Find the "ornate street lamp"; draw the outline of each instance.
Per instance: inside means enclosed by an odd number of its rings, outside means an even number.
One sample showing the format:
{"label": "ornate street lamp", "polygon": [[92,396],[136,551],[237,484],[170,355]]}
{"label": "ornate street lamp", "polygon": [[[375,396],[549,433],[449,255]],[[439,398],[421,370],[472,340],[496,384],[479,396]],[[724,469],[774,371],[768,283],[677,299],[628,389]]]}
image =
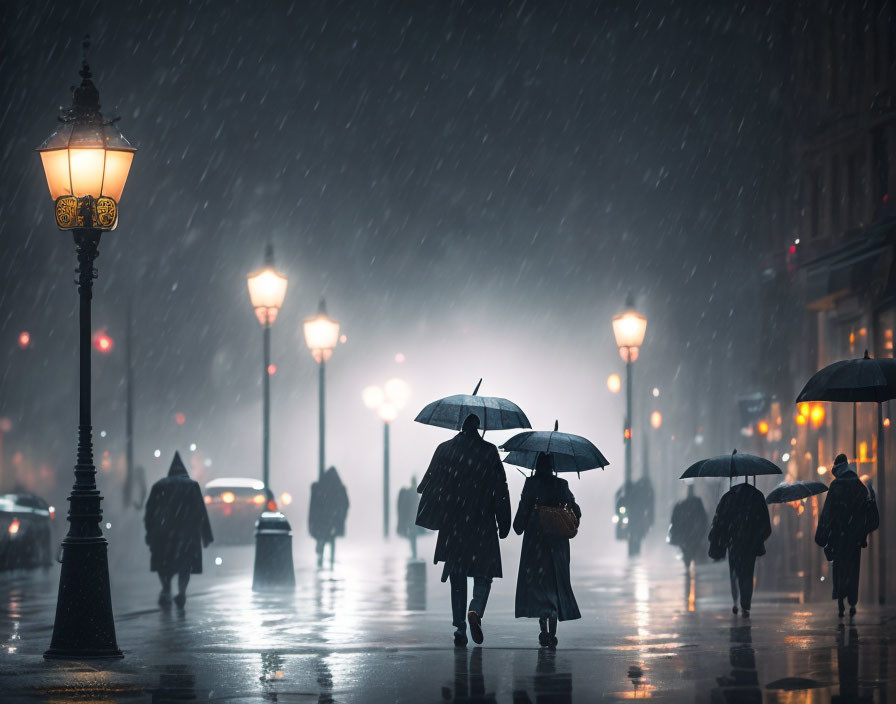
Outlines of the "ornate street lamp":
{"label": "ornate street lamp", "polygon": [[288,283],[286,277],[274,269],[273,246],[268,244],[265,250],[265,267],[247,276],[247,281],[251,304],[263,329],[263,452],[262,479],[266,489],[270,489],[269,483],[270,461],[270,378],[272,370],[270,360],[270,330],[284,301]]}
{"label": "ornate street lamp", "polygon": [[305,319],[303,323],[303,330],[306,343],[319,367],[319,479],[323,476],[325,465],[325,366],[339,340],[339,323],[327,316],[325,302],[322,298],[319,304],[318,315]]}
{"label": "ornate street lamp", "polygon": [[410,388],[406,382],[399,378],[392,378],[386,382],[383,387],[375,386],[367,386],[362,392],[362,400],[366,407],[377,412],[378,417],[383,421],[384,436],[383,475],[383,530],[384,538],[388,539],[389,535],[390,513],[390,425],[398,417],[398,413],[410,397]]}
{"label": "ornate street lamp", "polygon": [[612,318],[613,331],[620,354],[626,365],[626,415],[624,425],[625,468],[625,486],[627,491],[631,484],[632,466],[631,458],[632,420],[632,365],[637,360],[640,347],[643,343],[646,331],[647,320],[645,316],[635,310],[633,295],[629,294],[626,301],[626,310]]}
{"label": "ornate street lamp", "polygon": [[102,497],[97,487],[93,451],[91,419],[91,310],[92,284],[97,275],[94,265],[102,232],[114,229],[118,221],[118,205],[129,171],[135,150],[114,125],[116,120],[107,120],[101,115],[98,90],[93,83],[86,56],[90,38],[85,38],[80,85],[73,90],[72,104],[59,118],[61,125],[38,149],[46,176],[59,229],[72,231],[78,258],[78,288],[80,303],[79,356],[79,438],[74,483],[69,499],[69,531],[62,543],[62,560],[57,607],[51,646],[43,655],[48,659],[123,658],[117,646],[110,594],[107,548],[100,526]]}

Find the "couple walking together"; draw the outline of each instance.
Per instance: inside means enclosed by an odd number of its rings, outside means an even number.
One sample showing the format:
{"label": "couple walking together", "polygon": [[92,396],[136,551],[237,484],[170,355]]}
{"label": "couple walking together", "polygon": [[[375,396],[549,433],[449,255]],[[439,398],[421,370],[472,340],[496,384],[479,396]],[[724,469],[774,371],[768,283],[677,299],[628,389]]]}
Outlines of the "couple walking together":
{"label": "couple walking together", "polygon": [[[504,468],[495,445],[485,441],[477,432],[481,421],[471,413],[465,420],[460,433],[438,446],[426,473],[417,489],[421,496],[416,523],[422,527],[439,531],[435,550],[434,563],[444,562],[442,581],[450,581],[455,646],[466,646],[468,623],[474,643],[483,643],[482,622],[493,578],[502,578],[499,538],[506,538],[511,528],[511,506]],[[557,622],[581,617],[570,583],[570,556],[569,539],[545,531],[539,516],[538,507],[567,507],[580,519],[581,512],[566,482],[555,475],[551,455],[540,454],[534,474],[526,480],[512,528],[524,536],[516,591],[515,614],[517,618],[538,618],[540,626],[539,642],[543,647],[556,645]],[[467,603],[467,578],[473,578],[473,598]]]}

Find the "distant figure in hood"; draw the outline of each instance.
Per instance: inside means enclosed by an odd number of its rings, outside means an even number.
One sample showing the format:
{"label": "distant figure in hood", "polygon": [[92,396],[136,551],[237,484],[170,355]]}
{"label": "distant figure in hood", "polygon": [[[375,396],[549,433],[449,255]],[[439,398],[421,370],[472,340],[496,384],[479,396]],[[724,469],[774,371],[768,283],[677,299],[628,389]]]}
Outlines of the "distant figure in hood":
{"label": "distant figure in hood", "polygon": [[407,539],[410,544],[412,561],[417,561],[417,537],[424,531],[415,522],[416,516],[420,501],[420,497],[416,490],[417,483],[416,477],[412,476],[410,486],[401,488],[398,493],[397,506],[397,534]]}
{"label": "distant figure in hood", "polygon": [[349,506],[349,501],[345,487],[341,480],[335,467],[331,466],[318,481],[312,484],[308,519],[309,533],[316,541],[318,567],[322,567],[325,545],[330,545],[330,567],[333,567],[335,559],[335,538],[344,536],[346,519]]}
{"label": "distant figure in hood", "polygon": [[566,507],[581,519],[581,511],[566,481],[555,475],[552,455],[539,452],[533,476],[526,479],[513,525],[514,532],[524,535],[520,560],[515,603],[515,618],[538,618],[540,627],[539,642],[541,646],[557,646],[557,621],[573,620],[581,617],[571,585],[569,539],[546,533],[543,529],[539,514],[539,507]]}
{"label": "distant figure in hood", "polygon": [[174,575],[178,575],[178,593],[173,599],[178,608],[184,608],[186,597],[185,593],[191,574],[202,573],[202,548],[208,546],[213,540],[209,519],[199,484],[190,478],[178,452],[176,451],[167,477],[161,479],[153,485],[146,504],[145,517],[146,542],[151,552],[151,570],[157,572],[162,586],[158,604],[164,607],[171,605],[171,583]]}
{"label": "distant figure in hood", "polygon": [[[439,531],[435,550],[434,563],[445,562],[441,580],[450,580],[455,645],[461,647],[467,644],[466,628],[468,620],[474,643],[483,643],[482,621],[493,578],[502,576],[499,537],[503,539],[509,534],[511,523],[510,499],[504,470],[496,446],[482,439],[477,433],[481,421],[474,413],[465,419],[460,433],[437,447],[428,469],[416,491],[422,495],[417,514],[416,525]],[[473,599],[466,604],[468,576],[474,579]]]}
{"label": "distant figure in hood", "polygon": [[715,513],[709,535],[709,556],[715,560],[722,559],[727,551],[730,575],[733,604],[732,612],[738,614],[738,599],[745,618],[749,617],[753,590],[753,579],[756,557],[765,554],[764,542],[771,536],[771,523],[764,495],[758,489],[746,482],[736,485],[722,496]]}
{"label": "distant figure in hood", "polygon": [[840,453],[835,459],[832,473],[835,478],[828,490],[815,535],[815,543],[825,549],[825,554],[832,563],[833,589],[832,598],[837,600],[839,617],[843,617],[845,612],[844,599],[850,604],[850,617],[856,613],[860,568],[861,549],[867,546],[867,535],[879,527],[879,515],[873,490],[869,491],[850,467],[846,455]]}
{"label": "distant figure in hood", "polygon": [[686,573],[689,573],[691,564],[696,562],[696,558],[706,544],[708,517],[701,498],[695,495],[693,483],[687,486],[687,496],[673,507],[668,534],[668,543],[680,548]]}

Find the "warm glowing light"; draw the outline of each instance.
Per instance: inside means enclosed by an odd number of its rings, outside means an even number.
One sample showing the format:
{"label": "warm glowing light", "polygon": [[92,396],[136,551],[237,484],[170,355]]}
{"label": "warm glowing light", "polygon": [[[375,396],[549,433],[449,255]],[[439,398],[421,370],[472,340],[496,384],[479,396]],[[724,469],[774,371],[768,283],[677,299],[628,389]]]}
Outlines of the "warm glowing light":
{"label": "warm glowing light", "polygon": [[859,444],[859,462],[868,462],[868,445],[867,441],[864,441]]}
{"label": "warm glowing light", "polygon": [[221,496],[222,501],[226,504],[232,504],[235,500],[235,495],[231,492],[224,492]]}
{"label": "warm glowing light", "polygon": [[654,398],[655,398],[659,397],[660,393],[659,389],[656,387],[654,387],[652,391],[652,394]]}
{"label": "warm glowing light", "polygon": [[625,428],[624,432],[624,436],[625,440],[630,440],[632,436],[631,429],[629,428]]}
{"label": "warm glowing light", "polygon": [[655,429],[659,429],[662,424],[662,414],[658,411],[654,411],[651,415],[650,420],[651,426]]}
{"label": "warm glowing light", "polygon": [[303,329],[305,341],[315,360],[319,363],[329,360],[339,340],[339,323],[328,317],[321,303],[321,310],[316,316],[305,319],[303,323]]}
{"label": "warm glowing light", "polygon": [[278,509],[276,502],[272,499],[270,499],[267,504],[267,510],[269,511],[276,512]]}
{"label": "warm glowing light", "polygon": [[93,340],[93,344],[96,350],[105,354],[111,352],[114,346],[114,342],[110,336],[103,329],[94,333]]}
{"label": "warm glowing light", "polygon": [[818,475],[822,475],[826,474],[828,470],[826,466],[821,465],[817,467],[817,473]]}
{"label": "warm glowing light", "polygon": [[367,408],[373,410],[377,409],[385,401],[385,392],[378,386],[372,385],[364,388],[362,392],[362,401]]}
{"label": "warm glowing light", "polygon": [[285,298],[288,283],[287,278],[278,272],[270,265],[248,276],[247,280],[251,304],[260,323],[265,326],[271,325],[275,320]]}
{"label": "warm glowing light", "polygon": [[385,423],[390,423],[396,419],[398,414],[398,409],[390,403],[384,402],[378,407],[378,415]]}
{"label": "warm glowing light", "polygon": [[292,498],[291,494],[287,492],[283,492],[280,496],[280,500],[282,505],[287,506],[292,503]]}
{"label": "warm glowing light", "polygon": [[276,374],[277,370],[277,368],[275,364],[269,364],[267,368],[268,375],[272,376]]}
{"label": "warm glowing light", "polygon": [[19,334],[18,339],[18,344],[20,348],[25,349],[29,347],[31,342],[31,337],[30,332],[24,331]]}
{"label": "warm glowing light", "polygon": [[802,402],[797,405],[798,413],[804,416],[808,417],[810,414],[810,403],[806,402]]}
{"label": "warm glowing light", "polygon": [[9,524],[8,532],[13,535],[18,534],[20,527],[20,523],[18,519],[14,519],[10,525]]}
{"label": "warm glowing light", "polygon": [[386,403],[393,405],[397,411],[403,408],[410,396],[410,387],[404,380],[396,377],[388,380],[384,386],[384,394]]}
{"label": "warm glowing light", "polygon": [[265,503],[266,498],[264,494],[257,494],[252,498],[253,502],[257,505],[261,505]]}
{"label": "warm glowing light", "polygon": [[757,431],[762,435],[766,435],[769,431],[769,424],[766,420],[761,420],[757,425]]}
{"label": "warm glowing light", "polygon": [[795,417],[795,421],[797,425],[802,426],[806,425],[807,421],[807,417],[802,413],[798,413]]}
{"label": "warm glowing light", "polygon": [[341,344],[346,344],[347,342],[347,335],[343,334],[341,334],[339,338],[340,345]]}
{"label": "warm glowing light", "polygon": [[887,417],[888,418],[884,418],[883,423],[884,427],[890,427],[890,419]]}
{"label": "warm glowing light", "polygon": [[626,311],[613,317],[612,322],[616,343],[624,360],[629,361],[629,351],[638,349],[642,344],[646,333],[647,318],[630,306]]}
{"label": "warm glowing light", "polygon": [[174,416],[175,423],[179,426],[184,425],[186,419],[185,414],[181,412],[177,412]]}
{"label": "warm glowing light", "polygon": [[615,394],[619,392],[621,388],[621,379],[619,375],[614,373],[609,375],[606,382],[607,387],[610,392]]}
{"label": "warm glowing light", "polygon": [[212,498],[208,495],[204,497],[204,502],[207,504],[211,504],[212,500]]}
{"label": "warm glowing light", "polygon": [[813,403],[811,407],[810,416],[812,423],[815,427],[818,427],[824,423],[826,413],[824,405],[820,403]]}

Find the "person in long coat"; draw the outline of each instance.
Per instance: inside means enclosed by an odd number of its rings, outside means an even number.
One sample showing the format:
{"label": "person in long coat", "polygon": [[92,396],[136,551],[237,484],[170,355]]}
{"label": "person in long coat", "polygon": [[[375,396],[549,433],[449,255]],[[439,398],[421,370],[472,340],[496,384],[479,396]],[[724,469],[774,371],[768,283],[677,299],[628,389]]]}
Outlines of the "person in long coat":
{"label": "person in long coat", "polygon": [[[419,526],[439,531],[434,556],[434,563],[445,562],[441,581],[450,580],[455,645],[462,646],[467,644],[466,629],[468,621],[474,642],[483,643],[482,621],[493,579],[502,577],[499,535],[502,540],[509,534],[511,523],[510,499],[504,470],[496,446],[482,439],[477,432],[481,421],[471,413],[465,420],[460,433],[437,447],[427,471],[417,489],[421,496],[416,522]],[[473,596],[467,607],[467,577],[474,579]]]}
{"label": "person in long coat", "polygon": [[709,535],[709,556],[714,559],[721,559],[727,550],[734,613],[738,614],[738,599],[745,618],[749,617],[753,591],[753,578],[756,558],[765,554],[764,542],[771,536],[771,523],[764,495],[746,481],[736,485],[722,496],[715,513]]}
{"label": "person in long coat", "polygon": [[850,616],[856,614],[860,569],[861,548],[867,547],[867,534],[878,528],[879,518],[874,494],[867,489],[858,476],[849,466],[847,456],[841,453],[836,457],[832,472],[835,478],[828,490],[815,535],[815,542],[824,549],[832,563],[833,590],[832,598],[837,600],[839,616],[843,617],[845,612],[844,599],[850,604]]}
{"label": "person in long coat", "polygon": [[554,475],[552,457],[541,452],[537,458],[534,474],[526,479],[513,525],[514,531],[523,538],[515,600],[515,618],[538,618],[540,627],[539,642],[542,646],[557,646],[557,622],[578,619],[581,615],[571,586],[569,539],[542,532],[537,506],[566,507],[573,511],[577,518],[581,518],[581,511],[566,481]]}
{"label": "person in long coat", "polygon": [[333,566],[335,559],[335,539],[345,535],[345,523],[349,506],[349,501],[345,487],[341,480],[335,467],[330,466],[320,479],[312,484],[308,518],[310,535],[316,540],[316,549],[318,561],[318,568],[322,566],[325,546],[330,545],[330,566]]}
{"label": "person in long coat", "polygon": [[421,496],[416,492],[417,480],[412,475],[410,486],[401,488],[398,493],[397,506],[397,534],[407,539],[410,544],[412,561],[417,561],[417,537],[423,531],[415,522],[417,512]]}
{"label": "person in long coat", "polygon": [[175,574],[178,578],[178,593],[173,599],[178,608],[184,608],[186,597],[186,590],[191,574],[202,573],[202,548],[208,546],[213,540],[209,519],[199,483],[190,478],[178,452],[176,452],[167,475],[153,485],[146,504],[144,521],[146,533],[145,540],[151,551],[151,570],[157,572],[162,586],[158,602],[164,607],[171,603],[171,584]]}
{"label": "person in long coat", "polygon": [[680,548],[686,573],[689,573],[691,564],[696,562],[697,555],[706,544],[708,517],[701,498],[695,495],[693,483],[687,486],[687,496],[673,506],[668,534],[669,543]]}

